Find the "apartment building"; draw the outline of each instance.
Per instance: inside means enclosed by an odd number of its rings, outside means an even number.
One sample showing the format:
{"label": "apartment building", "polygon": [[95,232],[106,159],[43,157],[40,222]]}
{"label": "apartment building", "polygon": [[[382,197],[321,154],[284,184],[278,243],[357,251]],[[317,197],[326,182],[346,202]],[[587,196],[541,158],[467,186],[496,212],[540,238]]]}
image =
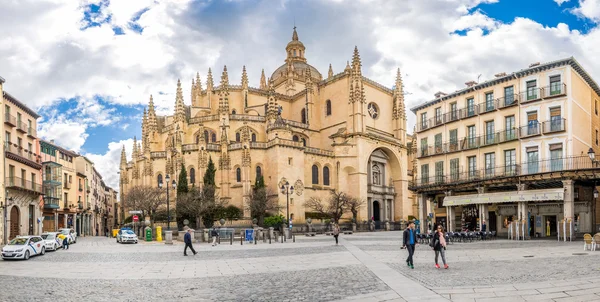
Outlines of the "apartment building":
{"label": "apartment building", "polygon": [[5,238],[11,239],[19,235],[28,235],[39,234],[41,230],[42,187],[41,182],[41,160],[36,132],[37,122],[39,115],[6,91],[2,91],[3,103],[2,107],[4,119],[3,127],[4,131],[4,167],[4,175],[3,179],[6,196],[3,200],[3,207],[5,211]]}
{"label": "apartment building", "polygon": [[[435,99],[410,109],[417,117],[416,133],[417,155],[416,179],[409,186],[418,195],[419,213],[422,227],[431,224],[442,224],[450,230],[480,229],[485,220],[488,229],[505,235],[512,221],[523,221],[528,227],[527,237],[542,236],[556,236],[558,222],[563,220],[572,221],[578,232],[591,232],[598,229],[598,222],[596,180],[593,171],[598,171],[598,165],[594,155],[600,151],[598,144],[599,119],[598,110],[600,87],[573,57],[543,64],[536,63],[520,71],[497,74],[494,79],[482,83],[468,82],[467,87],[450,94],[436,93]],[[551,228],[550,235],[545,231],[548,224]]]}
{"label": "apartment building", "polygon": [[81,155],[76,158],[75,167],[78,184],[78,199],[81,195],[83,202],[82,227],[82,234],[85,236],[89,236],[96,235],[96,231],[94,219],[94,204],[92,200],[91,189],[91,182],[93,175],[93,162],[86,157]]}
{"label": "apartment building", "polygon": [[81,218],[83,210],[83,202],[80,196],[78,196],[77,177],[75,169],[75,160],[79,155],[76,153],[65,149],[55,144],[53,140],[50,141],[40,140],[40,145],[42,160],[42,168],[44,200],[44,209],[43,213],[44,217],[43,226],[43,231],[54,231],[60,228],[74,228],[80,235],[82,229],[81,222]]}

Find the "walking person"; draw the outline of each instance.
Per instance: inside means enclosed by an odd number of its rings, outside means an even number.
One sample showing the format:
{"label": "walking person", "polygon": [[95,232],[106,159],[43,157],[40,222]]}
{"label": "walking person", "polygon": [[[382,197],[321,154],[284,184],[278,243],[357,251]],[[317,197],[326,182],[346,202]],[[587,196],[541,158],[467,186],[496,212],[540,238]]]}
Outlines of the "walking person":
{"label": "walking person", "polygon": [[406,260],[407,265],[412,269],[414,269],[413,257],[414,255],[416,243],[416,236],[415,231],[414,229],[415,225],[413,221],[409,221],[411,222],[408,222],[407,227],[404,231],[403,234],[403,248],[407,249],[409,254],[407,259]]}
{"label": "walking person", "polygon": [[191,235],[192,229],[188,229],[185,235],[184,236],[184,241],[185,245],[184,252],[184,256],[187,256],[187,251],[188,247],[189,247],[195,256],[197,253],[193,247],[192,244],[192,239]]}
{"label": "walking person", "polygon": [[217,231],[216,227],[213,227],[212,232],[211,230],[211,234],[212,240],[213,238],[212,245],[213,247],[216,246],[217,242],[217,238],[219,235],[218,231]]}
{"label": "walking person", "polygon": [[68,251],[69,247],[69,244],[68,237],[64,235],[62,236],[64,236],[63,243],[63,250],[67,249]]}
{"label": "walking person", "polygon": [[446,261],[445,254],[446,246],[445,235],[443,231],[443,228],[440,224],[437,228],[437,230],[434,235],[432,241],[432,247],[435,252],[435,266],[438,270],[440,267],[438,263],[438,258],[440,254],[445,268],[445,269],[449,269],[448,268]]}
{"label": "walking person", "polygon": [[333,237],[335,238],[336,244],[337,246],[338,244],[338,239],[340,231],[340,228],[338,223],[336,221],[333,226]]}

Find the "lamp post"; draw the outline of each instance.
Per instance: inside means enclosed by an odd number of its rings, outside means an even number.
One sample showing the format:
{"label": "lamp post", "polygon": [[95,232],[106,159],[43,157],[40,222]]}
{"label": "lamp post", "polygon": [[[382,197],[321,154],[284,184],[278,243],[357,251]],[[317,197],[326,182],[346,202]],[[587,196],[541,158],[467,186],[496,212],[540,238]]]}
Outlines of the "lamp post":
{"label": "lamp post", "polygon": [[[599,193],[596,187],[596,182],[594,182],[593,196],[594,198],[592,205],[593,211],[594,214],[596,211],[596,205]],[[592,167],[594,167],[596,162],[595,159],[595,154],[594,150],[590,146],[588,153],[587,153],[589,157],[592,162]],[[592,217],[593,223],[593,228],[596,228],[596,217],[595,213]]]}
{"label": "lamp post", "polygon": [[593,148],[590,147],[587,154],[588,154],[589,157],[592,162],[593,166],[595,163],[595,153],[593,149]]}
{"label": "lamp post", "polygon": [[7,239],[8,238],[7,233],[7,209],[10,204],[11,206],[13,202],[13,198],[11,197],[9,198],[8,198],[6,203],[2,202],[0,203],[0,207],[2,208],[4,213],[3,218],[3,243],[5,246],[8,242]]}
{"label": "lamp post", "polygon": [[[165,187],[166,187],[167,203],[167,222],[168,220],[167,230],[170,230],[170,217],[169,198],[169,188],[170,176],[167,174],[165,178],[165,180],[167,184]],[[173,180],[172,183],[173,189],[177,189],[176,188],[177,185],[175,180]],[[159,188],[162,188],[163,185],[162,182],[159,182],[158,184]]]}
{"label": "lamp post", "polygon": [[281,193],[286,195],[287,201],[287,219],[288,227],[290,222],[289,211],[289,195],[292,194],[294,189],[292,185],[291,187],[288,181],[286,181],[281,187]]}

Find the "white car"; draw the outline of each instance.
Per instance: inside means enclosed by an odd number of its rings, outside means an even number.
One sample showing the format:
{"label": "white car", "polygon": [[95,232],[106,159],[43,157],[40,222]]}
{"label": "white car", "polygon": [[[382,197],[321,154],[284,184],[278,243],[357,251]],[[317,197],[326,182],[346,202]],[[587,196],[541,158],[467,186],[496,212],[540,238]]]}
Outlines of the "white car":
{"label": "white car", "polygon": [[58,238],[58,234],[60,234],[61,233],[53,232],[47,232],[42,234],[41,235],[41,236],[45,243],[46,249],[48,251],[52,250],[54,251],[58,250],[58,248],[62,247],[62,241]]}
{"label": "white car", "polygon": [[69,244],[73,244],[77,242],[77,234],[73,229],[69,228],[62,228],[57,231],[66,236],[68,236]]}
{"label": "white car", "polygon": [[44,255],[46,251],[45,241],[39,236],[18,236],[10,241],[2,250],[2,260],[11,259],[21,259],[28,260],[31,256],[38,255]]}
{"label": "white car", "polygon": [[138,238],[136,234],[132,230],[126,229],[122,229],[118,231],[116,238],[117,243],[133,243],[137,244],[138,242]]}

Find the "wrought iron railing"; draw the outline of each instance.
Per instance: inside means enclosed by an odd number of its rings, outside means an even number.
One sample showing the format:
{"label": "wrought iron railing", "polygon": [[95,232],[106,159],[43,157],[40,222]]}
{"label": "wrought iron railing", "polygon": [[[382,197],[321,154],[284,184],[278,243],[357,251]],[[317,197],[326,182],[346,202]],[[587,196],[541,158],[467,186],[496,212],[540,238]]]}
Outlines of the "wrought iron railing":
{"label": "wrought iron railing", "polygon": [[520,127],[520,130],[519,137],[522,138],[534,136],[541,135],[541,123],[540,123],[536,121],[532,122],[528,125]]}
{"label": "wrought iron railing", "polygon": [[515,94],[509,94],[497,99],[497,107],[500,109],[512,106],[517,105],[519,100],[519,95]]}
{"label": "wrought iron railing", "polygon": [[6,178],[6,184],[5,182],[6,187],[15,187],[23,189],[30,190],[35,192],[42,193],[42,185],[22,178],[11,176],[7,177]]}
{"label": "wrought iron railing", "polygon": [[563,118],[562,120],[561,118],[550,121],[543,122],[543,133],[546,134],[557,132],[565,131],[566,129],[565,124],[566,126],[566,120]]}
{"label": "wrought iron railing", "polygon": [[10,114],[9,113],[5,113],[5,123],[14,126],[16,126],[16,118]]}
{"label": "wrought iron railing", "polygon": [[566,84],[558,82],[556,83],[551,83],[551,85],[543,88],[542,90],[542,94],[544,98],[546,98],[562,96],[566,95]]}

